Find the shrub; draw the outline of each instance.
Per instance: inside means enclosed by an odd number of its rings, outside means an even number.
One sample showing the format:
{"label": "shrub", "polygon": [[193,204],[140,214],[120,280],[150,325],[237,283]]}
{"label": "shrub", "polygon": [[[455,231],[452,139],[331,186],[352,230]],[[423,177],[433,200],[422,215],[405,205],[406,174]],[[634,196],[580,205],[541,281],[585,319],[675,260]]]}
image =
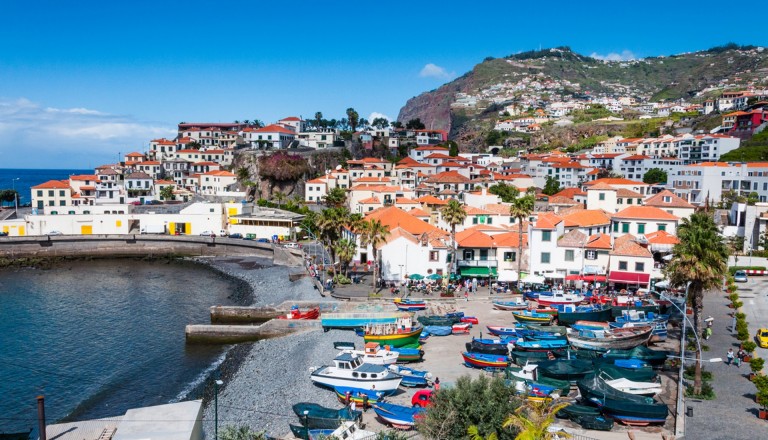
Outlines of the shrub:
{"label": "shrub", "polygon": [[730,267],[729,268],[729,272],[731,276],[737,271],[740,270],[767,270],[766,267],[762,266],[732,266]]}
{"label": "shrub", "polygon": [[334,283],[343,285],[345,284],[349,284],[352,282],[349,278],[342,274],[337,274],[333,279]]}
{"label": "shrub", "polygon": [[739,312],[735,314],[735,318],[738,320],[745,320],[746,318],[746,317],[745,313]]}
{"label": "shrub", "polygon": [[749,332],[746,330],[738,330],[737,333],[737,339],[742,342],[747,342],[745,341],[749,340]]}
{"label": "shrub", "polygon": [[703,382],[702,385],[701,394],[694,394],[692,385],[689,385],[686,389],[686,397],[695,398],[705,400],[712,400],[716,397],[713,389],[711,385],[707,382]]}
{"label": "shrub", "polygon": [[764,367],[765,361],[764,359],[758,357],[754,357],[754,358],[750,360],[750,366],[752,370],[753,373],[760,373]]}
{"label": "shrub", "polygon": [[733,305],[734,309],[738,309],[742,307],[743,306],[743,302],[738,300],[737,301],[733,301]]}
{"label": "shrub", "polygon": [[744,320],[737,320],[736,323],[736,327],[735,327],[737,331],[748,331],[748,325],[746,321]]}
{"label": "shrub", "polygon": [[751,354],[756,350],[757,344],[754,342],[749,340],[745,342],[742,345],[743,350]]}
{"label": "shrub", "polygon": [[727,298],[733,302],[738,300],[739,298],[738,294],[734,293],[731,293]]}
{"label": "shrub", "polygon": [[[684,373],[684,378],[689,380],[693,380],[695,376],[695,365],[690,365],[685,368]],[[713,379],[713,372],[707,371],[702,368],[702,381],[709,381]]]}

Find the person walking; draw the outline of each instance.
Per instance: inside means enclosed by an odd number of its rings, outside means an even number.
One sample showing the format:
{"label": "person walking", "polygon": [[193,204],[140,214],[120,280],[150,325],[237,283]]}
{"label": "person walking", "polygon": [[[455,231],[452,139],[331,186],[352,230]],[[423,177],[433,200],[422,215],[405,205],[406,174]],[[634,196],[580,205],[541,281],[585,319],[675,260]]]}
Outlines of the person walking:
{"label": "person walking", "polygon": [[735,359],[737,367],[741,367],[740,366],[743,362],[746,355],[746,352],[742,349],[740,348],[736,355],[736,357]]}
{"label": "person walking", "polygon": [[435,391],[439,391],[440,387],[440,381],[439,377],[436,377],[434,383],[434,389]]}
{"label": "person walking", "polygon": [[726,356],[726,364],[730,366],[734,359],[734,353],[732,348],[729,348],[729,349]]}

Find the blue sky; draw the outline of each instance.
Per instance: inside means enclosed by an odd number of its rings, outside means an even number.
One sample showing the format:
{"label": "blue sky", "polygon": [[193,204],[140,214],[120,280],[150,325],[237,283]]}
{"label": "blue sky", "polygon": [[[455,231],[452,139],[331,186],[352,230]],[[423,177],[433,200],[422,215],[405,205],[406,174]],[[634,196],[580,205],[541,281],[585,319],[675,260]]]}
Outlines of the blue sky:
{"label": "blue sky", "polygon": [[365,118],[375,112],[394,118],[406,100],[466,72],[487,56],[499,57],[525,50],[566,45],[583,54],[615,57],[661,55],[704,49],[731,41],[741,44],[768,45],[762,28],[719,21],[722,2],[608,2],[422,1],[374,3],[326,1],[185,1],[75,2],[15,0],[4,3],[0,21],[0,168],[74,168],[114,161],[117,152],[144,150],[150,138],[173,135],[178,121],[226,121],[258,118],[268,123],[288,115],[309,116],[320,110],[327,117],[342,117],[345,109],[352,106]]}

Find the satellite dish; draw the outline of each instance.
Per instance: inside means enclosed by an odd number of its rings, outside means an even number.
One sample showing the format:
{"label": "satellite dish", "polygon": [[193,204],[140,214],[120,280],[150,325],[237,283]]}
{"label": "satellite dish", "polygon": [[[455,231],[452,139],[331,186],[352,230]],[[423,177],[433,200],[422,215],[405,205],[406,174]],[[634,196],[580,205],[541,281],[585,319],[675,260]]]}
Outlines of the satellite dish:
{"label": "satellite dish", "polygon": [[336,168],[337,171],[342,169],[342,166],[341,165],[337,165]]}

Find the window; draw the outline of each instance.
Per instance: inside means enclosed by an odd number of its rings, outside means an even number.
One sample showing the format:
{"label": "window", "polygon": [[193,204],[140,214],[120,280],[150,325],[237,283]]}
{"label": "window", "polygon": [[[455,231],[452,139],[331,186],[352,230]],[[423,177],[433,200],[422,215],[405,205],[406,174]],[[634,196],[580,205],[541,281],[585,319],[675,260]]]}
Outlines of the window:
{"label": "window", "polygon": [[586,259],[589,260],[596,260],[597,256],[597,251],[593,250],[587,250],[585,256]]}
{"label": "window", "polygon": [[474,251],[472,250],[464,250],[463,253],[463,259],[466,260],[473,260],[474,258]]}
{"label": "window", "polygon": [[628,266],[627,262],[625,261],[620,261],[619,264],[619,270],[624,271],[626,271]]}
{"label": "window", "polygon": [[541,255],[541,263],[547,264],[550,263],[550,253],[548,252],[543,252]]}
{"label": "window", "polygon": [[619,224],[618,222],[614,222],[613,225],[613,232],[618,232],[619,230]]}
{"label": "window", "polygon": [[624,199],[620,198],[617,200],[617,204],[623,204],[623,200]]}
{"label": "window", "polygon": [[637,233],[640,234],[644,234],[645,232],[645,228],[646,224],[644,223],[638,223],[637,226]]}
{"label": "window", "polygon": [[429,261],[433,262],[437,262],[439,258],[439,252],[437,251],[430,251],[429,256]]}
{"label": "window", "polygon": [[565,253],[565,261],[570,261],[570,262],[574,261],[574,250],[566,250]]}
{"label": "window", "polygon": [[621,227],[622,225],[622,233],[629,233],[630,224],[627,222],[622,222]]}
{"label": "window", "polygon": [[548,242],[551,241],[551,231],[542,231],[542,241]]}
{"label": "window", "polygon": [[516,261],[516,252],[504,252],[503,257],[505,262],[512,262]]}
{"label": "window", "polygon": [[40,197],[44,196],[43,195],[43,191],[42,190],[38,190],[37,192],[37,196]]}
{"label": "window", "polygon": [[636,262],[635,265],[635,272],[644,272],[644,263],[640,262]]}
{"label": "window", "polygon": [[663,198],[663,202],[666,203],[670,203],[671,201],[671,197],[669,196],[664,196]]}
{"label": "window", "polygon": [[632,203],[633,205],[633,200],[632,198],[628,198],[627,200],[627,204],[631,205]]}
{"label": "window", "polygon": [[53,197],[55,193],[53,190],[49,190],[48,192],[48,196],[51,197]]}
{"label": "window", "polygon": [[660,223],[661,224],[657,224],[657,230],[660,231],[666,231],[666,224]]}
{"label": "window", "polygon": [[472,220],[472,224],[478,224],[478,217],[473,217]]}
{"label": "window", "polygon": [[605,199],[605,193],[601,193],[603,192],[599,193],[599,199],[600,201],[604,201]]}

